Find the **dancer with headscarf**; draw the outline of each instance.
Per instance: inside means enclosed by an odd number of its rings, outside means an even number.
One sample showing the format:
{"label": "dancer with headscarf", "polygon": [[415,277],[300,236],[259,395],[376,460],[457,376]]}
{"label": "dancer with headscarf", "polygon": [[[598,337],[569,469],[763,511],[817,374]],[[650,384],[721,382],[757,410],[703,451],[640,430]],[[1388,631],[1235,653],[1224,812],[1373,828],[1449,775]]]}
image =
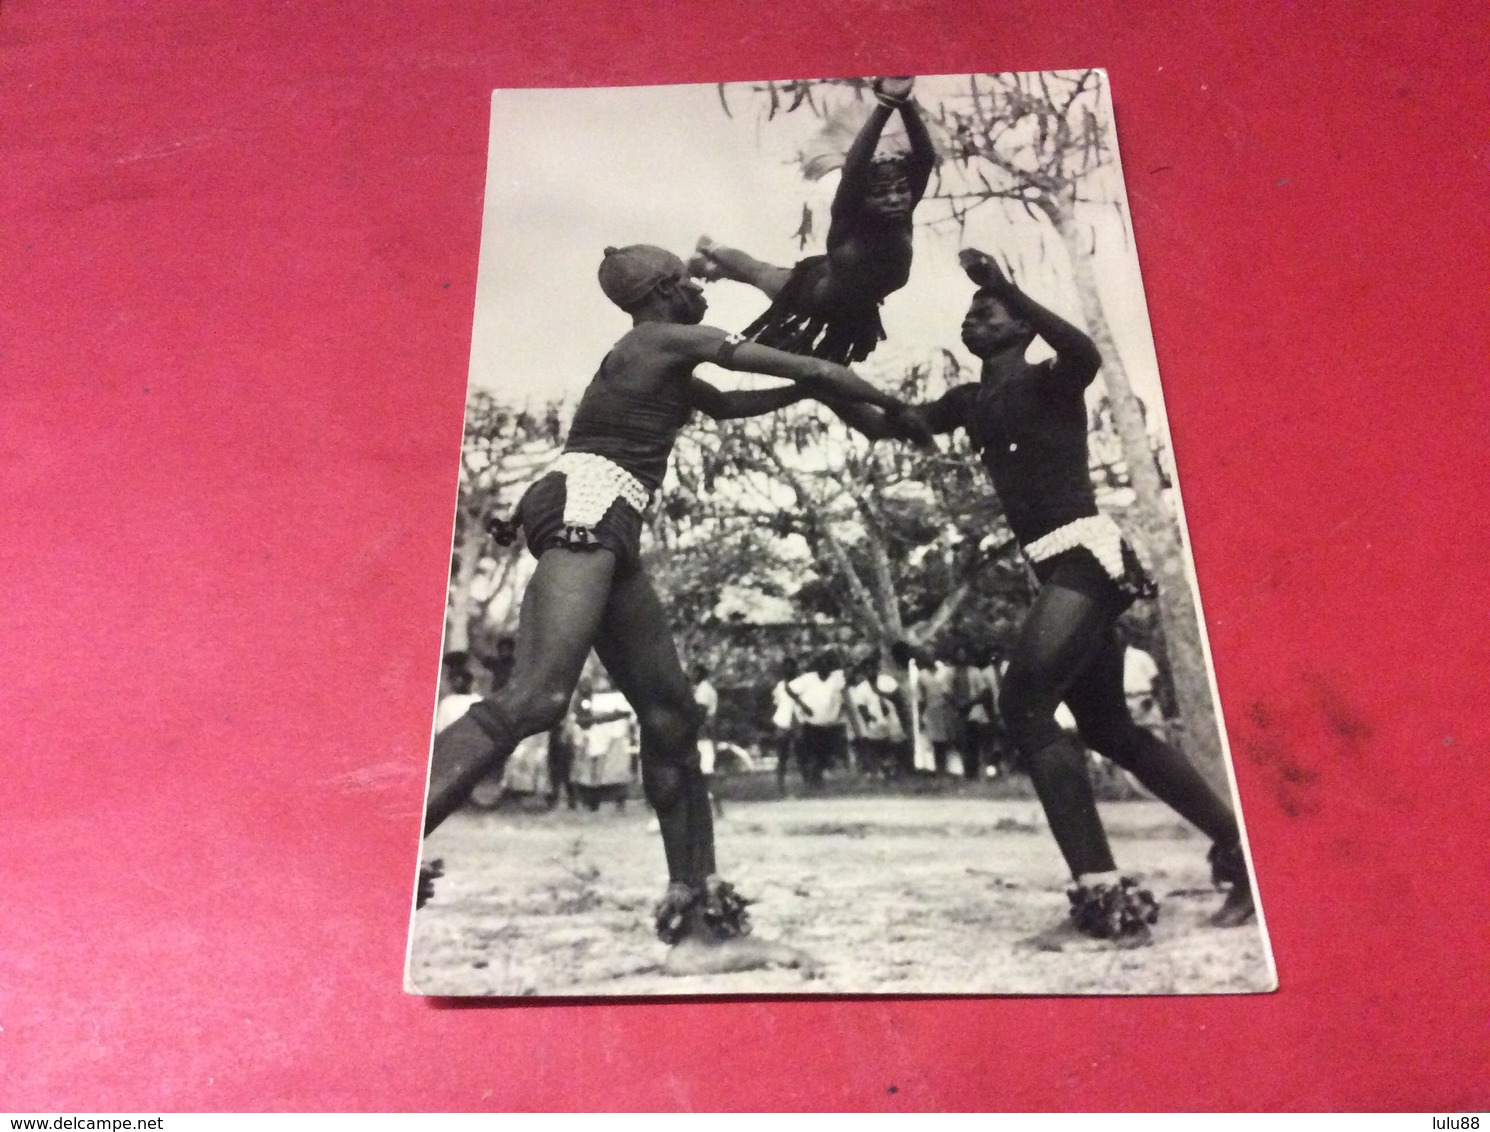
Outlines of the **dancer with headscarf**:
{"label": "dancer with headscarf", "polygon": [[[639,557],[644,510],[661,485],[676,436],[695,410],[721,420],[769,413],[814,394],[877,405],[904,428],[917,426],[901,419],[904,406],[840,366],[759,346],[700,323],[708,305],[681,259],[659,248],[639,245],[607,251],[599,269],[599,286],[634,322],[606,356],[578,405],[561,457],[523,494],[515,517],[539,563],[523,597],[514,671],[506,687],[470,707],[464,717],[435,737],[424,823],[427,835],[457,808],[483,776],[506,760],[522,738],[551,729],[561,719],[592,647],[639,717],[643,789],[658,818],[671,883],[656,911],[656,932],[670,947],[665,970],[680,975],[797,963],[797,953],[750,938],[744,900],[717,875],[711,809],[697,749],[700,715],[669,631],[665,610]],[[764,390],[723,392],[693,375],[702,362],[791,380],[789,385]]]}
{"label": "dancer with headscarf", "polygon": [[[1237,821],[1231,807],[1184,756],[1133,721],[1123,688],[1123,648],[1114,631],[1119,616],[1135,601],[1158,592],[1115,522],[1099,512],[1088,468],[1086,391],[1102,360],[1090,337],[1022,292],[985,253],[969,248],[960,254],[964,270],[978,287],[962,326],[962,341],[982,362],[981,383],[960,385],[915,412],[933,434],[965,429],[988,471],[1012,529],[1041,585],[1021,628],[999,694],[999,711],[1030,775],[1058,846],[1074,878],[1069,919],[1031,939],[1040,948],[1059,949],[1070,937],[1094,937],[1126,948],[1148,943],[1160,909],[1152,894],[1118,871],[1095,802],[1082,742],[1123,769],[1213,841],[1209,856],[1214,882],[1230,891],[1211,923],[1235,927],[1255,917],[1255,906]],[[872,437],[914,435],[863,406],[842,406],[839,415]],[[1024,356],[1037,336],[1055,351],[1055,358],[1031,364]],[[1075,718],[1080,738],[1062,731],[1055,717],[1062,700]]]}
{"label": "dancer with headscarf", "polygon": [[[754,285],[772,300],[770,307],[744,331],[744,337],[764,345],[847,364],[864,360],[885,337],[879,314],[880,303],[908,281],[912,257],[912,215],[925,192],[936,158],[933,143],[912,96],[913,78],[878,78],[873,85],[876,103],[847,152],[832,207],[826,254],[807,257],[788,270],[702,236],[689,266],[692,273],[705,280],[730,279]],[[907,154],[875,155],[885,126],[897,111],[903,120],[910,149]]]}

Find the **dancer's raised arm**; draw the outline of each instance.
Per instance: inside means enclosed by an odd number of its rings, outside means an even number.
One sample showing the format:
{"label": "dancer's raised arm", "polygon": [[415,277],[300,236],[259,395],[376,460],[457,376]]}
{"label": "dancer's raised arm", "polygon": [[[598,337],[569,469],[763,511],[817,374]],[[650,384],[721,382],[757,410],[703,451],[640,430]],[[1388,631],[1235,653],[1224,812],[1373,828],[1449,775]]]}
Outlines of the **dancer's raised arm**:
{"label": "dancer's raised arm", "polygon": [[839,186],[832,205],[832,220],[828,240],[830,246],[856,223],[873,186],[876,150],[884,129],[892,115],[898,110],[905,124],[911,148],[909,155],[896,163],[904,173],[911,196],[911,208],[921,200],[935,160],[934,146],[911,96],[913,80],[907,76],[877,79],[874,85],[877,104],[859,131],[846,155]]}
{"label": "dancer's raised arm", "polygon": [[977,249],[967,248],[959,252],[959,260],[966,274],[983,291],[998,299],[1012,315],[1024,322],[1057,353],[1051,375],[1073,381],[1084,387],[1094,378],[1102,362],[1101,354],[1087,333],[1035,301],[1008,279],[992,257]]}
{"label": "dancer's raised arm", "polygon": [[935,147],[923,120],[918,106],[907,89],[899,108],[910,145],[910,151],[906,159],[906,174],[915,204],[919,203],[923,196],[936,161]]}

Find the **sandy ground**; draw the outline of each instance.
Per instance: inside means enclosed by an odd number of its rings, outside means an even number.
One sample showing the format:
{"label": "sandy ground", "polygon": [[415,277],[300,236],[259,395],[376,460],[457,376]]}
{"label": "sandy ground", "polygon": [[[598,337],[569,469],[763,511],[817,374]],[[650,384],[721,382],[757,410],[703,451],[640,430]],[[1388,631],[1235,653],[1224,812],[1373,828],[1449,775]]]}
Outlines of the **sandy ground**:
{"label": "sandy ground", "polygon": [[1065,872],[1036,802],[1010,799],[876,796],[734,802],[716,829],[722,873],[751,899],[756,936],[788,942],[816,959],[816,970],[783,969],[686,978],[668,977],[659,968],[666,949],[652,936],[650,910],[666,885],[661,846],[644,807],[634,802],[625,810],[459,813],[429,838],[425,853],[446,863],[435,897],[416,917],[410,948],[409,988],[432,995],[969,994],[1148,994],[1261,992],[1275,987],[1258,925],[1222,930],[1202,922],[1222,899],[1210,886],[1203,839],[1157,802],[1105,803],[1103,810],[1119,866],[1142,877],[1163,903],[1153,946],[1128,952],[1085,941],[1058,953],[1038,951],[1022,941],[1066,915]]}

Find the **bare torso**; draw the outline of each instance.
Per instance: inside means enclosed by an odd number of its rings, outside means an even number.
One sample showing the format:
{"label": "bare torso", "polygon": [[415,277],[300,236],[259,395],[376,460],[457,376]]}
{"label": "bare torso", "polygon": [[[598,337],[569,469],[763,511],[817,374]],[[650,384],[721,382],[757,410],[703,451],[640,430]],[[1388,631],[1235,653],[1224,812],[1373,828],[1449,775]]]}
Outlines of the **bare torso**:
{"label": "bare torso", "polygon": [[861,223],[856,229],[836,240],[830,235],[828,247],[828,270],[814,292],[814,300],[829,306],[848,303],[878,302],[905,285],[909,278],[912,259],[912,233],[909,222],[883,225]]}

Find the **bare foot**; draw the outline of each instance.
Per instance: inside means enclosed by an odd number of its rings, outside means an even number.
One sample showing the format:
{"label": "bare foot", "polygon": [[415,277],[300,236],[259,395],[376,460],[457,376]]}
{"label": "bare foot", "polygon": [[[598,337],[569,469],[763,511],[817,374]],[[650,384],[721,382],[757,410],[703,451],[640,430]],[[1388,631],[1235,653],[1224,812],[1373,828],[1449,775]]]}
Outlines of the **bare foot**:
{"label": "bare foot", "polygon": [[774,968],[798,969],[809,977],[817,973],[818,965],[809,955],[786,945],[749,936],[707,942],[691,936],[670,947],[663,965],[663,973],[676,977],[727,973]]}
{"label": "bare foot", "polygon": [[1238,927],[1255,919],[1256,908],[1244,855],[1239,844],[1225,847],[1218,844],[1213,846],[1207,857],[1211,866],[1213,884],[1230,886],[1228,894],[1221,908],[1208,919],[1209,925],[1217,927]]}
{"label": "bare foot", "polygon": [[1213,927],[1226,928],[1238,927],[1252,921],[1256,915],[1255,901],[1249,884],[1242,883],[1234,886],[1229,892],[1222,906],[1208,918],[1208,924]]}

